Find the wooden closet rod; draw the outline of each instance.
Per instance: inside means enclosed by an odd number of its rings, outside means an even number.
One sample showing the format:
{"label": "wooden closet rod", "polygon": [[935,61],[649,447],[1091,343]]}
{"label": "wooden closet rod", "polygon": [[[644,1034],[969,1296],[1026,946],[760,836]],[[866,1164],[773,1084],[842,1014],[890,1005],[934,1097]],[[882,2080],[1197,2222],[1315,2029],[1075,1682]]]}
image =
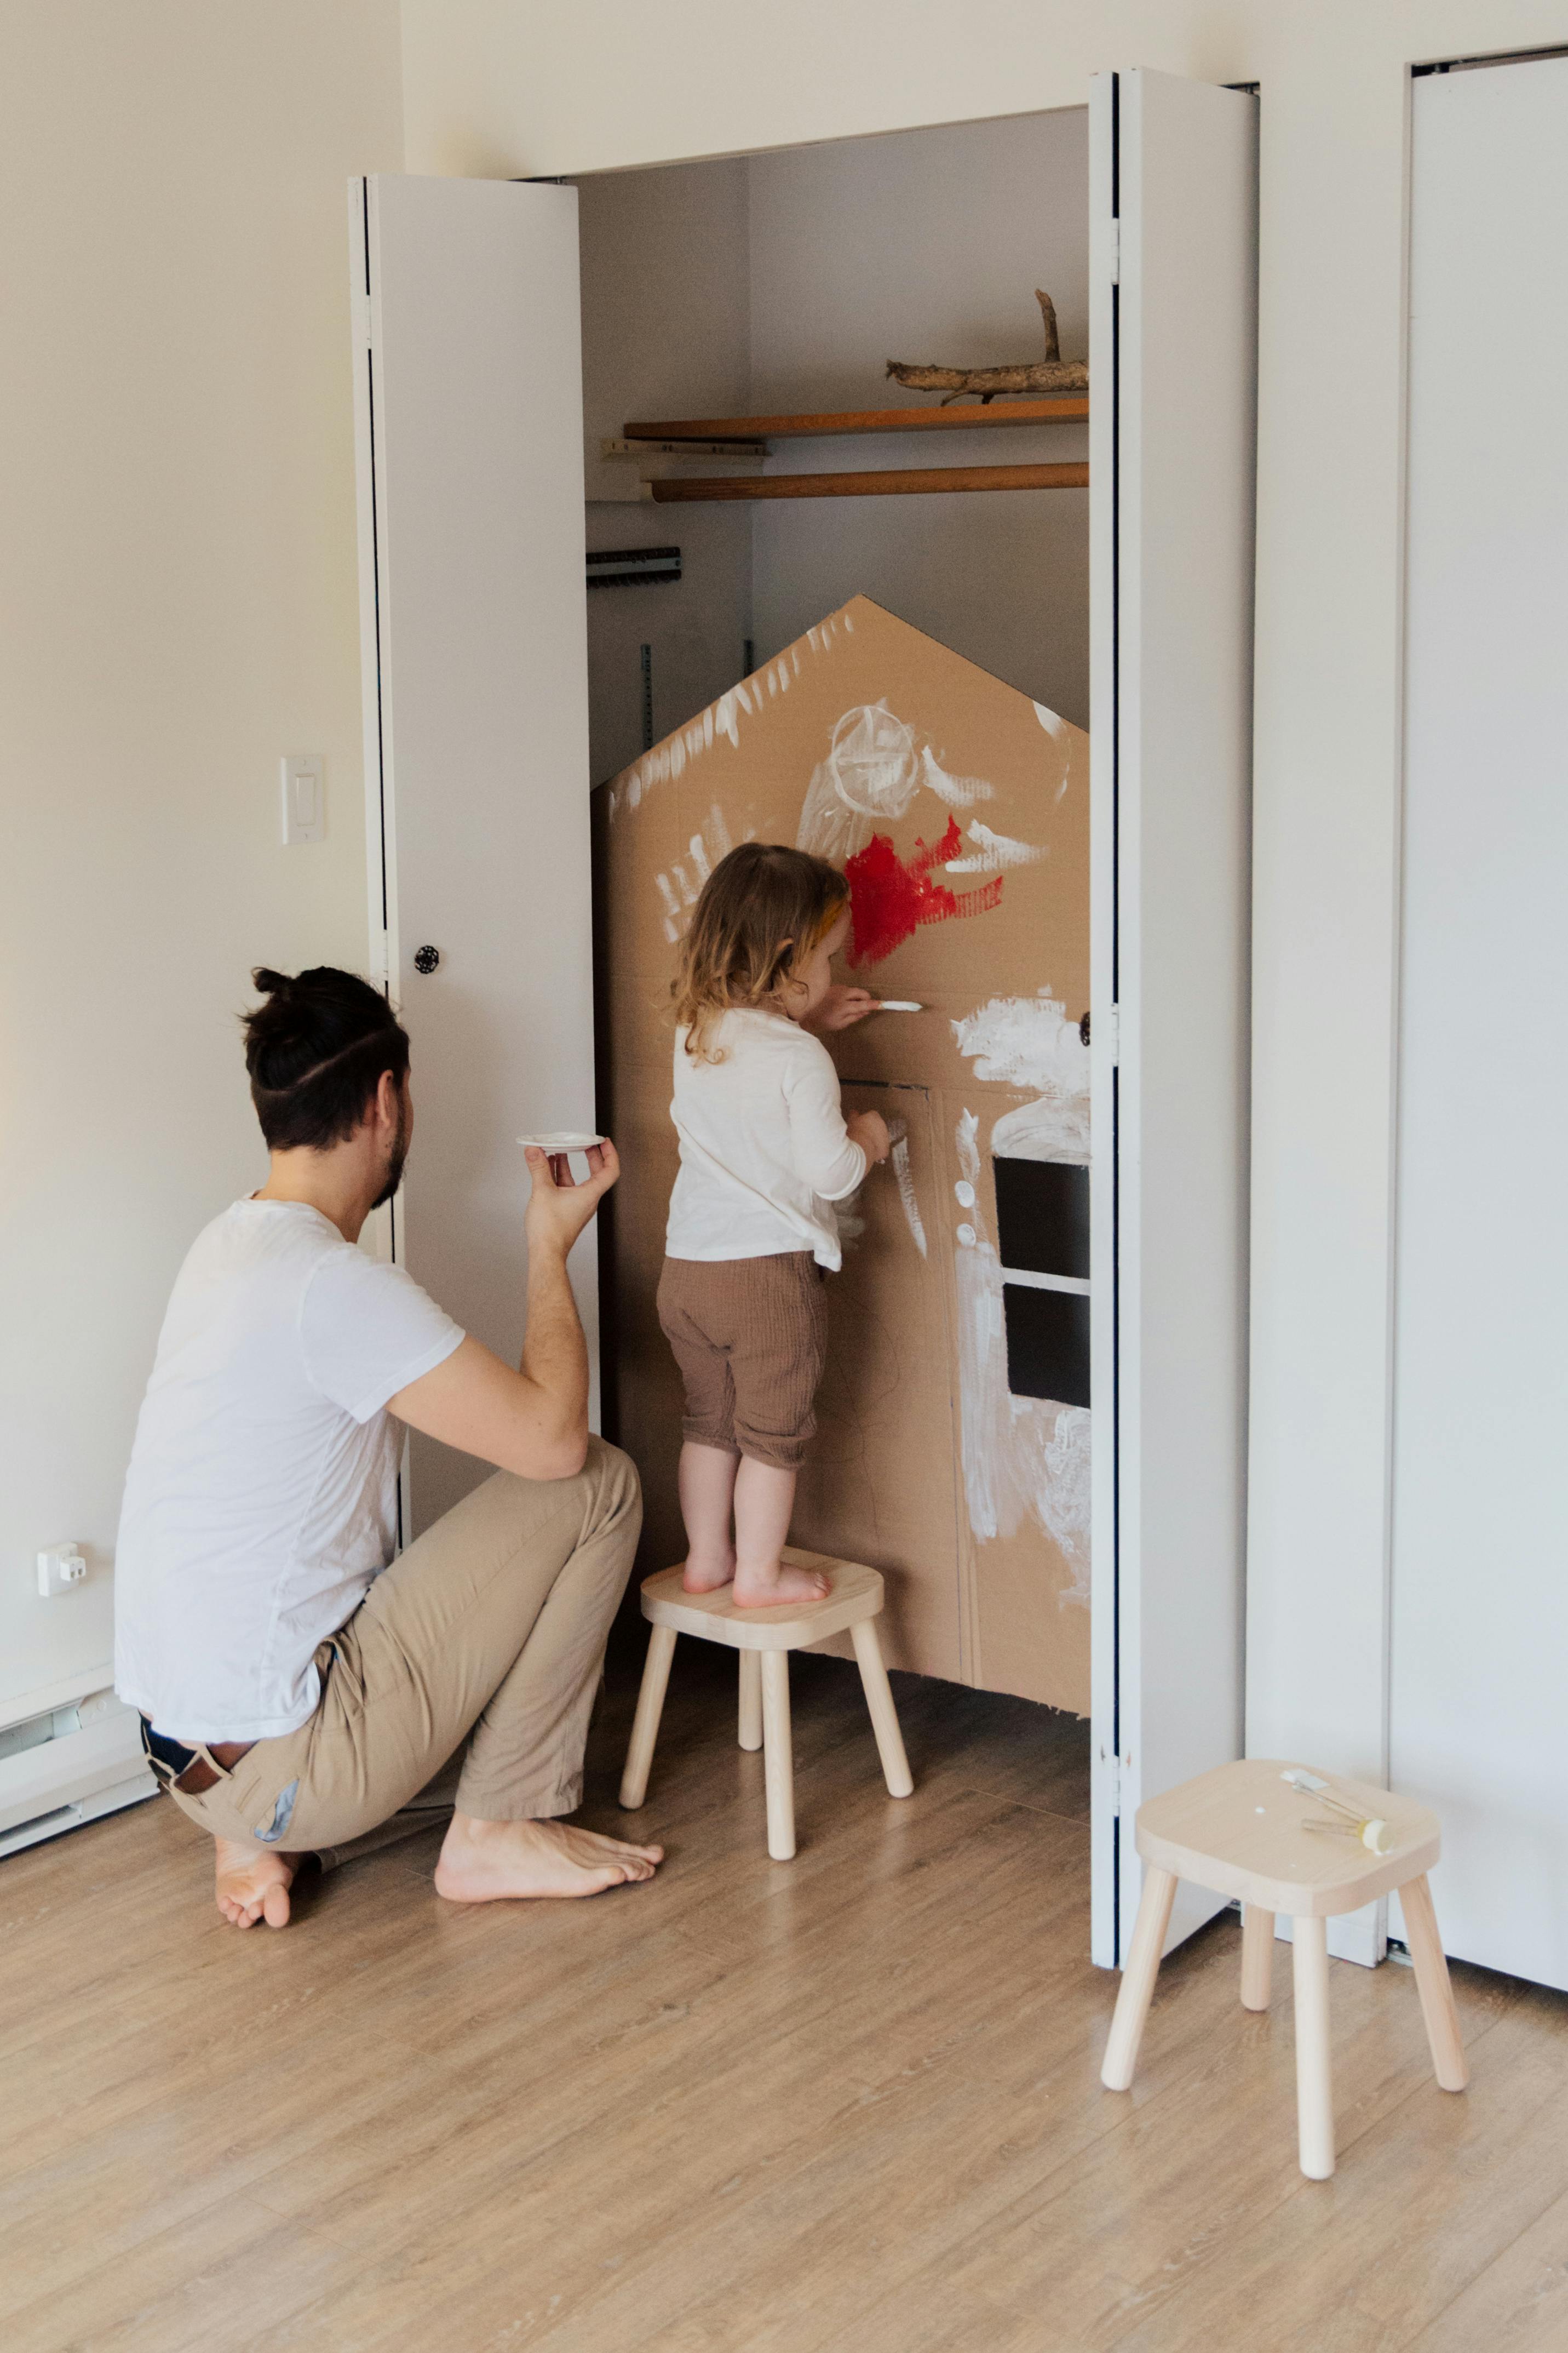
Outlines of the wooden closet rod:
{"label": "wooden closet rod", "polygon": [[1089,417],[1089,400],[1082,397],[1053,400],[1006,399],[984,407],[973,402],[962,406],[820,413],[789,413],[770,416],[627,422],[621,429],[625,438],[657,441],[733,439],[743,443],[771,438],[853,436],[872,433],[901,433],[1081,422]]}
{"label": "wooden closet rod", "polygon": [[1049,464],[892,470],[876,471],[718,478],[661,479],[643,483],[644,497],[661,503],[921,494],[940,492],[1047,490],[1088,487],[1089,473],[1085,461]]}

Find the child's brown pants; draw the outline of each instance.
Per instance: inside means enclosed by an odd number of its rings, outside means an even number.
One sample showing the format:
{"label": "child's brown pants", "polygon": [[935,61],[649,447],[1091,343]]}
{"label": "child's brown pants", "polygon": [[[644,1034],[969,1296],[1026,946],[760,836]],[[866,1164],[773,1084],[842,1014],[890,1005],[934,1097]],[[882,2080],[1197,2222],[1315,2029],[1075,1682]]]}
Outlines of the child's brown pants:
{"label": "child's brown pants", "polygon": [[814,1401],[825,1362],[826,1312],[824,1276],[810,1252],[705,1262],[666,1257],[658,1295],[659,1322],[677,1358],[686,1392],[685,1439],[783,1469],[797,1469],[816,1427]]}

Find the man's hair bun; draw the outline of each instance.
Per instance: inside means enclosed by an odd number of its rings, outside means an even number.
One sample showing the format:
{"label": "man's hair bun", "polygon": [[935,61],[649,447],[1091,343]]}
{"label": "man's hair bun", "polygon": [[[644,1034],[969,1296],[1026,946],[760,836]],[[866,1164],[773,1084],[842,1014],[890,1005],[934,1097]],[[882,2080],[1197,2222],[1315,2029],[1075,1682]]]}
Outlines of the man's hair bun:
{"label": "man's hair bun", "polygon": [[242,1017],[252,1097],[267,1142],[274,1151],[305,1147],[323,1151],[351,1136],[369,1111],[384,1071],[401,1080],[408,1068],[409,1042],[386,997],[360,976],[331,967],[313,967],[291,976],[260,965],[252,971],[252,983],[266,1001]]}

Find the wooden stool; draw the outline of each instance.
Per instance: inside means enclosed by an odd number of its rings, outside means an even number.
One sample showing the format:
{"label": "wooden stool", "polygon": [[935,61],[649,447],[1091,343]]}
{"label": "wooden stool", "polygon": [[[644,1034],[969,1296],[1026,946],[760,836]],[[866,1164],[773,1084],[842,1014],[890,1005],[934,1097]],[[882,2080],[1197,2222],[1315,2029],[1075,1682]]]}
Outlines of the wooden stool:
{"label": "wooden stool", "polygon": [[643,1806],[677,1634],[683,1633],[728,1645],[740,1652],[739,1745],[749,1751],[764,1748],[768,1850],[773,1860],[788,1860],[795,1854],[791,1730],[787,1653],[847,1628],[850,1630],[888,1789],[894,1798],[909,1797],[913,1786],[874,1621],[883,1605],[883,1579],[873,1568],[786,1546],[781,1556],[786,1564],[827,1574],[832,1589],[823,1601],[737,1609],[730,1586],[701,1595],[683,1591],[679,1566],[656,1574],[643,1582],[640,1606],[652,1629],[621,1788],[620,1805],[630,1810]]}
{"label": "wooden stool", "polygon": [[[1468,2080],[1447,1965],[1426,1873],[1440,1855],[1440,1825],[1430,1810],[1368,1784],[1319,1774],[1320,1790],[1300,1790],[1281,1777],[1310,1770],[1278,1759],[1251,1759],[1223,1766],[1142,1805],[1137,1814],[1135,1844],[1148,1869],[1100,2077],[1108,2088],[1126,2091],[1131,2083],[1179,1878],[1244,1903],[1241,2002],[1255,2011],[1268,2008],[1276,1913],[1292,1919],[1300,2161],[1304,2175],[1320,2180],[1332,2176],[1335,2163],[1330,2044],[1327,1920],[1398,1889],[1436,2080],[1445,2091],[1463,2091]],[[1336,1819],[1331,1799],[1359,1818],[1386,1824],[1381,1854],[1353,1833],[1308,1829],[1309,1822]]]}

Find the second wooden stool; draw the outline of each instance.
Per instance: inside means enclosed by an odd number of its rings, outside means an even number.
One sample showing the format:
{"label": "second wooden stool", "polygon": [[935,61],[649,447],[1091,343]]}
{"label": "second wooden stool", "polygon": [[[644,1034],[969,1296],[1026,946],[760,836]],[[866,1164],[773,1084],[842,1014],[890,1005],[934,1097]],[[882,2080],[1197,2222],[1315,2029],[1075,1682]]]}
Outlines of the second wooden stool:
{"label": "second wooden stool", "polygon": [[1142,1898],[1114,2013],[1100,2079],[1111,2090],[1130,2089],[1179,1879],[1244,1903],[1240,2000],[1250,2010],[1268,2008],[1276,1914],[1292,1918],[1300,2168],[1310,2179],[1329,2179],[1335,2164],[1329,2024],[1328,1920],[1397,1889],[1436,2080],[1445,2091],[1462,2091],[1468,2080],[1447,1964],[1426,1874],[1440,1855],[1440,1825],[1427,1808],[1373,1786],[1273,1758],[1226,1763],[1143,1804],[1136,1814],[1136,1850],[1146,1866]]}
{"label": "second wooden stool", "polygon": [[679,1566],[656,1574],[643,1582],[640,1606],[652,1629],[620,1792],[620,1805],[633,1810],[644,1803],[677,1635],[683,1633],[731,1647],[740,1653],[739,1744],[745,1750],[764,1750],[768,1852],[777,1861],[795,1855],[788,1653],[847,1628],[851,1635],[889,1793],[898,1799],[910,1795],[913,1786],[875,1624],[883,1604],[883,1579],[873,1568],[786,1546],[784,1562],[828,1575],[832,1588],[822,1601],[737,1609],[731,1586],[700,1595],[683,1591]]}

